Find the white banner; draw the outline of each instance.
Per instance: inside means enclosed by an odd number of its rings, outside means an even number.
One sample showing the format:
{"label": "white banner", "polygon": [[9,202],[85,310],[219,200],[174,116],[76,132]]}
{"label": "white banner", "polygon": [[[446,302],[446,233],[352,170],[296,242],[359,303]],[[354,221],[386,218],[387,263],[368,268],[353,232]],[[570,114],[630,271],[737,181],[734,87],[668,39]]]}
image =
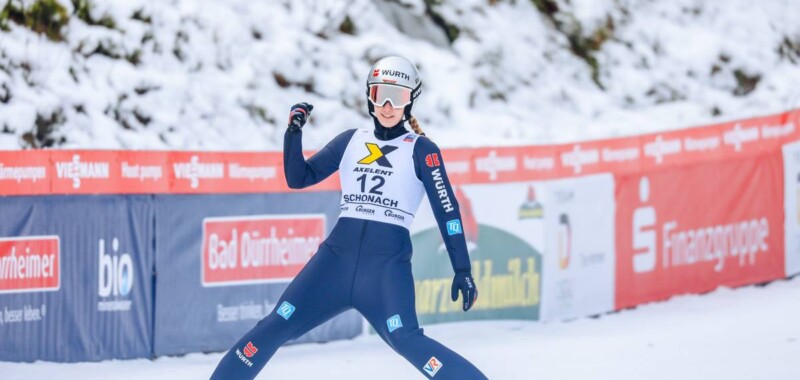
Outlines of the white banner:
{"label": "white banner", "polygon": [[609,174],[546,182],[545,186],[544,211],[546,249],[544,253],[541,319],[546,321],[570,319],[612,311],[614,307],[615,242],[614,237],[615,216],[614,177]]}
{"label": "white banner", "polygon": [[800,143],[791,143],[783,146],[784,176],[785,198],[784,196],[785,218],[785,268],[787,277],[795,274],[800,273]]}

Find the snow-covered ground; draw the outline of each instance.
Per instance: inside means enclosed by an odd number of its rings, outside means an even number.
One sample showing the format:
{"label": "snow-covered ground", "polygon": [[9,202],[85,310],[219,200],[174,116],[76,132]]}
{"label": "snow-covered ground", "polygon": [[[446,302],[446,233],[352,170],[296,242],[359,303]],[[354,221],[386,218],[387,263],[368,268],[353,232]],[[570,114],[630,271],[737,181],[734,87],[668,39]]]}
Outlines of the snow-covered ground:
{"label": "snow-covered ground", "polygon": [[[316,105],[305,144],[316,149],[344,129],[372,125],[365,106],[364,84],[371,62],[388,54],[405,55],[420,66],[424,91],[414,111],[432,138],[443,147],[540,144],[644,133],[776,112],[800,106],[800,1],[792,0],[391,0],[275,0],[91,0],[90,18],[78,19],[74,5],[88,1],[56,0],[69,16],[57,42],[0,16],[0,74],[0,149],[51,146],[62,148],[279,150],[290,105],[303,100]],[[38,0],[11,0],[6,6],[29,7]]]}
{"label": "snow-covered ground", "polygon": [[[705,295],[685,296],[600,317],[548,324],[517,321],[472,322],[437,325],[426,328],[427,334],[452,347],[475,363],[493,380],[579,379],[650,380],[751,380],[755,379],[796,380],[800,375],[800,276],[787,281],[777,281],[766,286],[719,290]],[[373,335],[349,341],[284,347],[280,350],[257,379],[298,379],[355,380],[363,379],[404,380],[423,377]],[[208,378],[222,354],[191,354],[184,357],[74,364],[37,363],[31,364],[0,363],[0,377],[4,380],[58,379],[104,380],[111,379],[130,380],[151,379],[190,380]]]}

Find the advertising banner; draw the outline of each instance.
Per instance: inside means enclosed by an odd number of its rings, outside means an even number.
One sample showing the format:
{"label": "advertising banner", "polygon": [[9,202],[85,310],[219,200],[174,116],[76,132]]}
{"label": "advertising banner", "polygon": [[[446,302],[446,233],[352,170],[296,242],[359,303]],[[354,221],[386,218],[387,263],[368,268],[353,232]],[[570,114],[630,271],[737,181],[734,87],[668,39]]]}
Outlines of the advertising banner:
{"label": "advertising banner", "polygon": [[546,243],[544,254],[544,272],[542,290],[542,320],[550,321],[570,319],[607,312],[614,310],[614,274],[615,270],[614,219],[615,208],[613,176],[606,174],[546,182],[545,187],[545,211],[544,215]]}
{"label": "advertising banner", "polygon": [[0,203],[0,275],[0,360],[17,361],[92,361],[105,359],[149,357],[151,353],[152,319],[153,213],[152,202],[145,196],[53,196],[49,197],[6,197]]}
{"label": "advertising banner", "polygon": [[543,208],[536,198],[538,185],[526,183],[511,183],[507,184],[459,186],[454,189],[461,210],[463,227],[472,263],[472,270],[479,293],[478,301],[468,313],[462,312],[461,303],[451,301],[452,267],[427,199],[423,203],[412,226],[412,240],[414,252],[412,261],[415,284],[417,313],[421,324],[480,319],[539,319],[542,264],[541,247],[544,247],[544,223],[542,217]]}
{"label": "advertising banner", "polygon": [[785,234],[785,275],[788,277],[800,273],[800,143],[794,143],[783,146],[784,180]]}
{"label": "advertising banner", "polygon": [[616,278],[616,307],[623,308],[666,298],[678,294],[707,292],[721,286],[737,286],[784,277],[784,245],[783,172],[780,152],[776,152],[756,157],[695,164],[617,177],[616,250],[617,257]]}
{"label": "advertising banner", "polygon": [[266,283],[286,283],[291,281],[300,271],[314,254],[326,235],[326,216],[322,214],[312,215],[286,214],[280,215],[237,216],[212,218],[204,218],[203,225],[201,261],[203,287]]}
{"label": "advertising banner", "polygon": [[[156,267],[156,306],[154,351],[157,355],[226,350],[274,308],[284,289],[314,254],[334,224],[339,213],[339,192],[216,195],[172,195],[156,197],[156,228],[158,232]],[[354,311],[348,311],[299,338],[296,342],[318,342],[355,337],[362,332],[362,317]]]}

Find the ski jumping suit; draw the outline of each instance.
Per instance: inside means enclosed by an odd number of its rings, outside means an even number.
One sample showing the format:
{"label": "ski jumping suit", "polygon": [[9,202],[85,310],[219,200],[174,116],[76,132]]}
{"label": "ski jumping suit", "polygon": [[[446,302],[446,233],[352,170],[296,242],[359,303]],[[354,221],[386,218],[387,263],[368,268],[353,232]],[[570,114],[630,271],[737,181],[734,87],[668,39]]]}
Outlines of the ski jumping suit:
{"label": "ski jumping suit", "polygon": [[332,231],[309,262],[285,290],[275,309],[234,345],[221,361],[211,378],[233,380],[254,379],[280,346],[344,311],[354,308],[363,315],[386,343],[428,378],[459,380],[488,379],[478,369],[462,357],[424,334],[417,321],[411,263],[412,247],[408,228],[426,191],[455,272],[470,270],[470,263],[460,219],[459,207],[446,175],[439,148],[428,139],[405,130],[401,124],[391,129],[376,125],[375,129],[348,130],[336,137],[310,159],[305,160],[302,153],[302,130],[287,130],[284,142],[284,170],[290,188],[304,188],[318,183],[339,169],[342,187],[341,214]]}

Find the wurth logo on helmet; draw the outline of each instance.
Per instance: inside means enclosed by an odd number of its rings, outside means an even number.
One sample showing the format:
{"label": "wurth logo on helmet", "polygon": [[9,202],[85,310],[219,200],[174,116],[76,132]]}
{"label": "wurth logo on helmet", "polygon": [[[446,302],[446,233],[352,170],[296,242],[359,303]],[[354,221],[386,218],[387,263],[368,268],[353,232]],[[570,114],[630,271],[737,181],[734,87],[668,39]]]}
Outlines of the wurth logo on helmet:
{"label": "wurth logo on helmet", "polygon": [[373,77],[378,77],[380,73],[380,70],[379,69],[375,69],[373,72]]}
{"label": "wurth logo on helmet", "polygon": [[316,252],[325,235],[325,215],[283,215],[281,216],[249,216],[214,218],[207,218],[203,220],[202,271],[202,286],[225,286],[258,283],[287,282],[294,278]]}
{"label": "wurth logo on helmet", "polygon": [[389,70],[385,69],[381,70],[381,75],[388,76],[400,78],[406,80],[410,80],[410,75],[401,71],[395,70]]}
{"label": "wurth logo on helmet", "polygon": [[80,155],[74,154],[71,161],[55,162],[57,175],[58,179],[71,179],[75,190],[80,188],[82,179],[110,179],[110,164],[107,162],[90,162],[82,161]]}
{"label": "wurth logo on helmet", "polygon": [[98,294],[101,299],[97,305],[97,310],[102,312],[129,311],[132,303],[130,295],[134,285],[134,268],[131,255],[121,251],[120,240],[116,237],[111,240],[110,248],[107,245],[105,239],[99,239],[98,244]]}
{"label": "wurth logo on helmet", "polygon": [[225,167],[224,163],[218,162],[200,162],[198,155],[192,155],[189,162],[177,163],[173,163],[174,174],[176,179],[188,179],[190,182],[190,187],[196,190],[199,186],[199,179],[225,179]]}
{"label": "wurth logo on helmet", "polygon": [[58,236],[29,236],[26,237],[0,238],[0,293],[18,293],[52,291],[57,291],[60,287],[60,242]]}

